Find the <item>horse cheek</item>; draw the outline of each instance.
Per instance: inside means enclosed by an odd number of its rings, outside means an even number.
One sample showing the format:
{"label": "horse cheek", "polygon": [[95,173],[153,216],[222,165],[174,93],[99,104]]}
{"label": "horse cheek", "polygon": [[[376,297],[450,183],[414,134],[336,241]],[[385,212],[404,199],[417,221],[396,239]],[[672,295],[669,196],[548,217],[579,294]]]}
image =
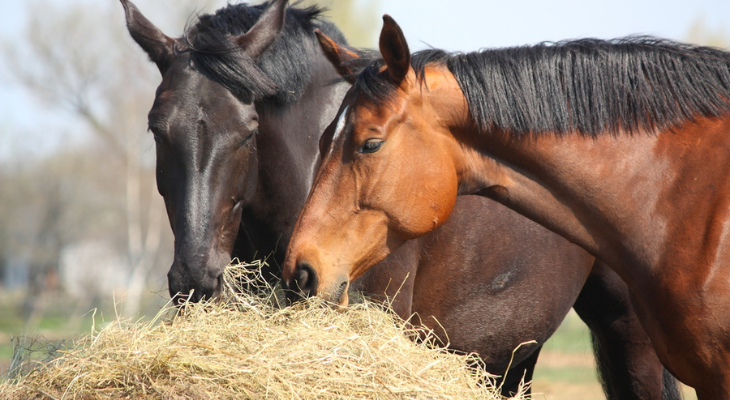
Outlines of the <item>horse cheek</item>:
{"label": "horse cheek", "polygon": [[432,166],[430,172],[430,178],[425,185],[424,192],[426,196],[421,203],[428,208],[429,217],[429,232],[434,230],[441,226],[448,218],[455,205],[456,199],[458,192],[458,179],[455,166],[443,149],[440,143],[436,147],[439,151],[433,152],[434,156],[429,159]]}
{"label": "horse cheek", "polygon": [[433,201],[430,203],[434,213],[431,230],[434,230],[441,226],[447,220],[455,206],[457,194],[458,194],[458,179],[455,173],[448,176],[444,180],[439,183],[439,189]]}
{"label": "horse cheek", "polygon": [[450,173],[448,169],[438,169],[439,174],[426,181],[422,181],[418,186],[412,188],[406,196],[406,201],[399,207],[408,211],[400,222],[401,228],[409,238],[416,238],[432,232],[443,224],[449,217],[455,205],[458,187],[456,173]]}

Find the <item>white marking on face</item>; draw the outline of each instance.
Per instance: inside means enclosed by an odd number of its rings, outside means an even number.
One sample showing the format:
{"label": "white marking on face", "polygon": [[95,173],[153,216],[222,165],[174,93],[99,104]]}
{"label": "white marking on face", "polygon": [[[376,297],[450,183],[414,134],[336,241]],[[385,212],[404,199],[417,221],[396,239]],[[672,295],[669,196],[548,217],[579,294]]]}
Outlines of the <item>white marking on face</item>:
{"label": "white marking on face", "polygon": [[333,143],[340,135],[344,129],[346,124],[346,116],[349,106],[346,106],[343,110],[339,117],[335,130],[332,140]]}
{"label": "white marking on face", "polygon": [[331,154],[334,148],[336,141],[341,134],[345,127],[346,123],[346,116],[349,106],[346,106],[343,110],[338,119],[333,136],[331,141],[329,150],[327,154]]}
{"label": "white marking on face", "polygon": [[[315,143],[319,144],[319,138],[321,134],[331,123],[340,107],[340,103],[328,102],[328,104],[322,107],[318,123],[318,128],[316,131],[317,134]],[[316,176],[320,162],[319,153],[319,147],[317,147],[317,151],[311,153],[309,173],[306,179],[306,187],[311,188],[313,184],[314,178]],[[333,98],[343,98],[350,87],[349,83],[341,82],[333,93]]]}

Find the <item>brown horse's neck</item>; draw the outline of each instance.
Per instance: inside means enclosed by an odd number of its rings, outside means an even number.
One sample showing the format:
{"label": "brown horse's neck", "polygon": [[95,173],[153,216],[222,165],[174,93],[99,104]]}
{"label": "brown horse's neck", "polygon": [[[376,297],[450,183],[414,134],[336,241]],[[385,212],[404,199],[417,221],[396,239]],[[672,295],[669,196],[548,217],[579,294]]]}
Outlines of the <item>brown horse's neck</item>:
{"label": "brown horse's neck", "polygon": [[[726,251],[721,241],[726,233],[722,216],[730,207],[730,184],[719,188],[716,183],[729,181],[719,176],[730,171],[730,160],[719,155],[730,153],[730,120],[700,120],[679,130],[659,133],[607,134],[589,137],[575,133],[514,136],[504,132],[480,132],[469,115],[466,101],[451,74],[427,74],[430,101],[440,125],[446,124],[456,143],[453,154],[457,168],[461,194],[478,193],[496,200],[566,237],[615,267],[621,275],[634,274],[638,265],[642,271],[653,271],[655,266],[680,263],[682,259],[694,257],[712,264],[720,261]],[[667,247],[691,229],[705,230],[695,235],[702,243],[691,254]],[[706,154],[717,154],[717,159],[706,160]],[[691,224],[705,228],[692,228]]]}
{"label": "brown horse's neck", "polygon": [[[491,170],[480,176],[481,193],[497,200],[568,238],[608,262],[627,264],[655,264],[662,245],[662,231],[652,215],[664,171],[660,163],[657,169],[647,170],[646,166],[655,164],[656,159],[651,153],[656,137],[644,135],[622,138],[607,135],[593,139],[575,135],[558,136],[546,135],[515,139],[493,134],[483,135],[485,140],[477,147],[478,155],[471,156],[491,160]],[[647,247],[642,249],[629,249],[635,235],[646,235],[640,241]],[[636,191],[638,184],[649,190]]]}
{"label": "brown horse's neck", "polygon": [[[713,226],[718,223],[717,213],[729,209],[728,188],[714,186],[727,180],[717,176],[729,170],[729,162],[718,155],[730,151],[729,123],[725,121],[704,121],[680,132],[665,132],[657,134],[605,135],[589,138],[577,134],[557,135],[552,134],[508,139],[489,133],[469,156],[490,164],[493,171],[480,175],[483,193],[509,206],[568,238],[616,267],[622,275],[638,264],[649,268],[679,262],[683,256],[708,261],[717,257],[722,228]],[[693,254],[681,254],[670,245],[679,237],[687,234],[691,230],[701,230],[694,236],[707,243],[698,243]],[[717,160],[706,160],[703,154],[718,154]],[[701,149],[708,146],[715,148],[714,152]]]}

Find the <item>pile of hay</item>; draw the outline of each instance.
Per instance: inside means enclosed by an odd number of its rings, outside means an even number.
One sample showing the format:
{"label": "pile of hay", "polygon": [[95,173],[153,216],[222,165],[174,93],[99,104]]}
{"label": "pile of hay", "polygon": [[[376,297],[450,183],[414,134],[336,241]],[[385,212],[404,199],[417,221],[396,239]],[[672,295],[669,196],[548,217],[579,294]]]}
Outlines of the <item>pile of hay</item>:
{"label": "pile of hay", "polygon": [[[343,312],[314,301],[288,308],[278,308],[280,294],[265,287],[252,295],[241,295],[228,291],[228,300],[217,303],[187,305],[182,314],[172,318],[170,308],[162,311],[154,321],[147,323],[115,322],[79,341],[71,348],[61,352],[60,356],[0,385],[0,398],[7,399],[319,399],[499,399],[496,390],[478,383],[490,382],[489,377],[466,366],[473,359],[448,353],[410,340],[417,332],[375,304],[366,302],[352,306]],[[228,286],[248,277],[247,266],[229,266],[226,282]]]}

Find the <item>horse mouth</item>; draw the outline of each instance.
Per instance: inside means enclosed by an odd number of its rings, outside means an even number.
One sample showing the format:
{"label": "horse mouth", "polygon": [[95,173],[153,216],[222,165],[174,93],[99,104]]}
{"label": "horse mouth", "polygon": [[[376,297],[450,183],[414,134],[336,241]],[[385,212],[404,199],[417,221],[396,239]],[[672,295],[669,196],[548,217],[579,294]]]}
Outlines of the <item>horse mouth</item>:
{"label": "horse mouth", "polygon": [[217,301],[221,296],[223,284],[223,276],[219,275],[216,279],[216,283],[212,290],[207,290],[200,288],[188,288],[183,291],[179,291],[172,296],[172,303],[176,306],[183,306],[187,303],[197,303],[205,301]]}
{"label": "horse mouth", "polygon": [[[349,301],[349,297],[346,292],[349,288],[349,281],[343,281],[334,293],[330,294],[322,292],[321,294],[325,301],[334,305],[341,306],[347,306]],[[282,286],[289,305],[303,301],[310,297],[310,293],[291,288],[290,285],[285,285],[282,280]]]}

